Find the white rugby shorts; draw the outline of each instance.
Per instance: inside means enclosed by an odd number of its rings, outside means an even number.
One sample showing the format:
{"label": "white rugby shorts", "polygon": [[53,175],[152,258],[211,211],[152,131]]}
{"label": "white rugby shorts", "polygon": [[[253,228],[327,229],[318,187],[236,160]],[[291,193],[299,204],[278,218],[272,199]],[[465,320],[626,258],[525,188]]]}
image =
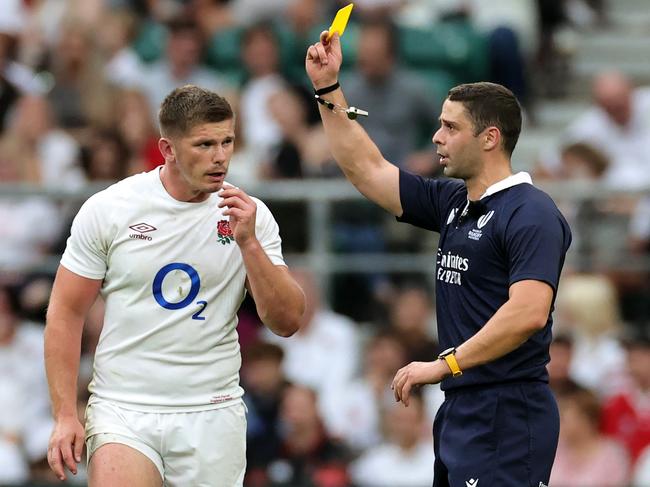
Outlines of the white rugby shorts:
{"label": "white rugby shorts", "polygon": [[88,463],[96,450],[104,444],[117,443],[126,445],[142,453],[154,463],[160,473],[164,487],[192,487],[242,486],[246,465],[246,407],[241,400],[230,406],[199,411],[185,412],[145,412],[126,409],[113,402],[93,398],[86,410],[86,442]]}

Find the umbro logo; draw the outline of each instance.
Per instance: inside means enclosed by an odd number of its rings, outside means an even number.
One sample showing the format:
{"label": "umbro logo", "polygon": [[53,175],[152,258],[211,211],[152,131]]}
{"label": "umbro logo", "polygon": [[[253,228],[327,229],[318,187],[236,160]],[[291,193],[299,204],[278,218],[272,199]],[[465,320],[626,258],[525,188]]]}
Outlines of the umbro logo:
{"label": "umbro logo", "polygon": [[471,479],[466,481],[466,487],[478,487],[479,478],[476,479]]}
{"label": "umbro logo", "polygon": [[140,223],[132,225],[128,227],[138,233],[129,234],[129,238],[133,239],[137,239],[151,241],[152,237],[144,234],[157,230],[157,228],[153,226],[146,223]]}

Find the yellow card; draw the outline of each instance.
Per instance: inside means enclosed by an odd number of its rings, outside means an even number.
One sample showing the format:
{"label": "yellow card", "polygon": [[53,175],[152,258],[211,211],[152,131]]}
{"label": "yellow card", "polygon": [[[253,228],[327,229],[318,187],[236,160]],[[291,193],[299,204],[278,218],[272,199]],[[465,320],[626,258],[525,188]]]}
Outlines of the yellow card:
{"label": "yellow card", "polygon": [[338,32],[339,36],[342,36],[344,32],[354,5],[355,4],[351,3],[346,6],[338,10],[336,15],[329,29],[327,38],[329,41],[335,32]]}

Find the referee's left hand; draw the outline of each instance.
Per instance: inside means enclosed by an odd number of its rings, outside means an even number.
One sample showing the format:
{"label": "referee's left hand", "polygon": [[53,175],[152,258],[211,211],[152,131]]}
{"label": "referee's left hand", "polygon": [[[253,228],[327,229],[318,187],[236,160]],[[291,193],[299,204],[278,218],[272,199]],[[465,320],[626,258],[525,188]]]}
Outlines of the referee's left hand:
{"label": "referee's left hand", "polygon": [[440,359],[432,362],[413,362],[398,370],[391,385],[395,398],[397,402],[401,401],[408,408],[410,394],[413,387],[420,386],[426,384],[434,384],[438,383],[448,375],[450,375],[450,370],[446,363]]}

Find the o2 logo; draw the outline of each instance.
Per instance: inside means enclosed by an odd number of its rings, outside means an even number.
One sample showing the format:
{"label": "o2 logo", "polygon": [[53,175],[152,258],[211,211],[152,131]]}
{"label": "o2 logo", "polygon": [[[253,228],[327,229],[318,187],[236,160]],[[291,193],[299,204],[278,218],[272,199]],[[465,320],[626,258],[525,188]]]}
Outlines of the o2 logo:
{"label": "o2 logo", "polygon": [[[152,287],[153,296],[159,305],[165,309],[174,310],[182,309],[192,304],[199,292],[201,284],[199,274],[193,267],[188,264],[182,263],[170,263],[161,268],[157,273],[154,279]],[[162,285],[165,278],[169,273],[178,270],[184,272],[190,277],[191,283],[191,287],[186,297],[180,301],[176,302],[167,301],[163,294]],[[201,307],[198,311],[192,315],[192,319],[199,320],[205,320],[205,317],[201,315],[208,303],[202,300],[195,303]]]}

